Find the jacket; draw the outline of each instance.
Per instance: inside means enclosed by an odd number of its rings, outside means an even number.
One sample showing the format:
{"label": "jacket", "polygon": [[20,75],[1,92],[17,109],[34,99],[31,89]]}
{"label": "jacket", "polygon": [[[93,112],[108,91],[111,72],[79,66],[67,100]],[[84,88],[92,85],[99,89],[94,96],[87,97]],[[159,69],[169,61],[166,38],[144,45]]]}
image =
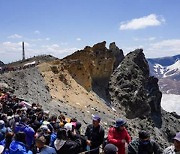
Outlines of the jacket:
{"label": "jacket", "polygon": [[79,148],[78,144],[74,141],[68,140],[62,140],[56,139],[54,143],[54,146],[57,152],[57,154],[78,154],[79,152]]}
{"label": "jacket", "polygon": [[104,131],[103,127],[99,125],[97,128],[93,127],[93,124],[89,124],[91,125],[88,125],[85,133],[86,138],[91,141],[91,150],[92,148],[96,148],[98,147],[103,143],[104,139]]}
{"label": "jacket", "polygon": [[163,152],[163,154],[180,154],[180,150],[179,152],[175,152],[175,147],[173,146],[169,146],[171,147],[167,147]]}
{"label": "jacket", "polygon": [[161,154],[162,152],[159,147],[159,146],[155,141],[151,140],[150,140],[148,144],[142,144],[140,140],[138,139],[136,139],[132,141],[128,146],[128,154]]}
{"label": "jacket", "polygon": [[16,141],[12,141],[9,148],[9,154],[32,154],[32,151],[28,150],[24,143]]}
{"label": "jacket", "polygon": [[37,152],[37,154],[56,154],[56,150],[53,148],[49,146],[44,146],[46,147],[42,148],[40,152]]}
{"label": "jacket", "polygon": [[35,132],[33,128],[25,124],[21,123],[19,124],[17,124],[14,129],[14,131],[15,133],[20,132],[20,131],[25,133],[26,135],[26,144],[29,146],[27,147],[31,147],[32,143],[33,145]]}
{"label": "jacket", "polygon": [[128,143],[131,141],[131,138],[129,134],[125,128],[122,130],[117,130],[116,128],[112,127],[109,129],[108,136],[108,142],[115,145],[116,147],[117,145],[118,150],[118,154],[125,154],[125,143],[121,141],[124,140]]}

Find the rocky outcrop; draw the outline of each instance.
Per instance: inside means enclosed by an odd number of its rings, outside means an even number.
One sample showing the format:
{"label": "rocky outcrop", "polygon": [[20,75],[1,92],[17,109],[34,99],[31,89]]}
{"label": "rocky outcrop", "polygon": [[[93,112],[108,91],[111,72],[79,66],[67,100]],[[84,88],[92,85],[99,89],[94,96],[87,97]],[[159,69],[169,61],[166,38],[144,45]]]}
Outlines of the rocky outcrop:
{"label": "rocky outcrop", "polygon": [[115,44],[116,43],[111,43],[109,49],[106,48],[106,41],[96,44],[92,47],[86,47],[82,50],[78,51],[71,55],[63,59],[63,61],[65,65],[65,69],[67,69],[73,78],[82,86],[88,91],[92,90],[96,92],[99,96],[107,101],[108,101],[108,94],[107,89],[109,80],[111,75],[113,71],[119,64],[122,60],[124,58],[123,51],[118,48]]}
{"label": "rocky outcrop", "polygon": [[110,97],[111,95],[112,106],[115,106],[119,112],[123,115],[128,118],[127,120],[129,124],[129,129],[133,135],[137,134],[137,131],[143,129],[147,130],[151,133],[151,137],[159,143],[163,147],[167,146],[168,141],[172,138],[174,134],[180,130],[180,122],[178,119],[176,114],[171,114],[165,111],[161,107],[161,100],[162,94],[159,89],[158,83],[158,79],[155,77],[149,76],[149,67],[144,55],[142,49],[138,49],[129,53],[123,60],[117,69],[113,73],[110,80],[109,87]]}
{"label": "rocky outcrop", "polygon": [[119,67],[115,70],[111,77],[110,85],[109,87],[111,98],[113,105],[117,106],[123,110],[128,118],[132,118],[139,117],[143,118],[143,116],[147,116],[151,114],[150,110],[151,110],[149,102],[148,104],[148,99],[146,89],[147,83],[149,76],[149,69],[148,64],[141,49],[138,49],[128,54],[121,63]]}
{"label": "rocky outcrop", "polygon": [[0,67],[4,65],[4,64],[1,60],[0,63]]}

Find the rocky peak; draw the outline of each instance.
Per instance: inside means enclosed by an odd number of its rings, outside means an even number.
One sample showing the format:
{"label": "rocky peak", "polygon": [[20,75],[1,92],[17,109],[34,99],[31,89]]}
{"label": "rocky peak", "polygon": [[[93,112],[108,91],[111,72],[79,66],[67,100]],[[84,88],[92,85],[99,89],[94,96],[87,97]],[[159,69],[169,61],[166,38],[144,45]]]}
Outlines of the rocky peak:
{"label": "rocky peak", "polygon": [[4,64],[1,60],[0,63],[0,67],[4,65]]}
{"label": "rocky peak", "polygon": [[[138,49],[134,51],[129,53],[123,60],[119,66],[114,72],[110,80],[109,87],[112,103],[123,111],[124,111],[127,117],[130,118],[134,118],[138,117],[143,118],[151,116],[151,113],[159,113],[160,111],[161,91],[160,93],[156,78],[149,77],[149,67],[144,55],[142,49]],[[158,95],[158,98],[154,97]]]}
{"label": "rocky peak", "polygon": [[111,50],[114,55],[116,59],[114,65],[114,69],[117,68],[120,63],[124,58],[123,50],[118,48],[115,43],[116,42],[112,42],[111,44],[110,42],[109,48],[110,52]]}
{"label": "rocky peak", "polygon": [[92,90],[96,92],[99,96],[107,101],[108,94],[107,93],[108,82],[113,71],[115,66],[117,67],[121,61],[124,57],[122,50],[121,50],[113,43],[110,50],[106,48],[106,42],[104,41],[100,43],[95,44],[93,47],[86,46],[83,50],[78,51],[71,55],[63,59],[67,69],[75,80],[83,87],[87,90],[90,91]]}

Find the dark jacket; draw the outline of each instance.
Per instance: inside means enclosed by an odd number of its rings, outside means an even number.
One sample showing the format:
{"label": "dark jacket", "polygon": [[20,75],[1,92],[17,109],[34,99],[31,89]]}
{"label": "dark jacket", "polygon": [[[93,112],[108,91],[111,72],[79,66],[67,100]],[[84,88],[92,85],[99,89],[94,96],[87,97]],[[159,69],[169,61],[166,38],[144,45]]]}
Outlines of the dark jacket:
{"label": "dark jacket", "polygon": [[78,144],[74,141],[69,140],[65,141],[60,140],[56,139],[54,143],[54,146],[56,150],[57,154],[78,154],[79,152],[79,148]]}
{"label": "dark jacket", "polygon": [[91,144],[92,148],[96,148],[98,147],[103,143],[104,139],[104,128],[103,130],[102,126],[99,125],[97,128],[93,127],[93,125],[92,124],[88,125],[88,126],[86,130],[85,135],[87,138],[87,139],[91,141]]}
{"label": "dark jacket", "polygon": [[159,146],[155,141],[151,140],[147,143],[149,144],[144,144],[138,139],[134,140],[128,145],[128,154],[161,154],[162,152],[160,148],[159,147]]}

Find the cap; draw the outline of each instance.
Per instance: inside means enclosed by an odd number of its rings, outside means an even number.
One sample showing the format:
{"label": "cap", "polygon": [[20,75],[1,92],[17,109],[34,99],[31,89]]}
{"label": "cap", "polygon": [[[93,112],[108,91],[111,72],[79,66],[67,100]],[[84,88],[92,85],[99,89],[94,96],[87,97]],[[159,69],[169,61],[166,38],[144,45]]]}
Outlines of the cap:
{"label": "cap", "polygon": [[111,144],[107,144],[104,148],[104,153],[107,154],[116,154],[117,151],[118,153],[118,149],[115,145]]}
{"label": "cap", "polygon": [[150,136],[149,132],[145,131],[146,130],[143,130],[139,131],[139,138],[142,139],[146,139],[150,137]]}
{"label": "cap", "polygon": [[101,119],[99,115],[93,115],[92,117],[93,121],[100,121]]}
{"label": "cap", "polygon": [[126,123],[127,122],[122,119],[117,119],[115,124],[114,127],[118,127],[122,126],[126,124]]}
{"label": "cap", "polygon": [[0,120],[0,125],[4,125],[5,124],[3,120]]}
{"label": "cap", "polygon": [[70,123],[66,123],[64,126],[64,127],[68,132],[69,130],[72,131],[72,124]]}
{"label": "cap", "polygon": [[176,136],[172,139],[179,141],[180,141],[180,132],[179,132],[177,134],[176,132]]}
{"label": "cap", "polygon": [[2,145],[0,145],[0,154],[4,151],[4,146]]}

